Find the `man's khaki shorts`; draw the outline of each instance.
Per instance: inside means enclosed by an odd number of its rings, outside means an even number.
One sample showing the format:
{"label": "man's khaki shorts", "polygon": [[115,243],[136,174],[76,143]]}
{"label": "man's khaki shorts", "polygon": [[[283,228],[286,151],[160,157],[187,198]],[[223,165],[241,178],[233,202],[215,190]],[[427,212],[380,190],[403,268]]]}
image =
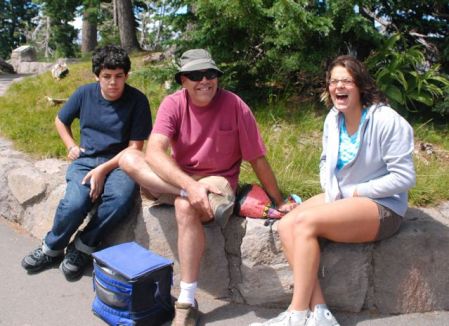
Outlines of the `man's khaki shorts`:
{"label": "man's khaki shorts", "polygon": [[[212,185],[218,188],[226,198],[235,198],[235,194],[226,178],[219,176],[209,176],[205,177],[197,176],[193,176],[193,178],[201,183]],[[157,203],[161,204],[174,205],[175,198],[179,195],[169,194],[163,194],[156,198],[151,198],[153,196],[146,196],[152,199],[156,199]]]}
{"label": "man's khaki shorts", "polygon": [[[209,202],[214,216],[213,218],[202,222],[203,226],[216,221],[223,229],[225,227],[233,211],[235,200],[235,196],[234,192],[226,178],[219,176],[197,177],[193,177],[201,183],[215,186],[221,193],[221,195],[216,195],[211,192],[208,196]],[[178,195],[170,194],[163,194],[156,198],[143,189],[142,193],[147,197],[155,200],[153,205],[167,204],[173,206]]]}

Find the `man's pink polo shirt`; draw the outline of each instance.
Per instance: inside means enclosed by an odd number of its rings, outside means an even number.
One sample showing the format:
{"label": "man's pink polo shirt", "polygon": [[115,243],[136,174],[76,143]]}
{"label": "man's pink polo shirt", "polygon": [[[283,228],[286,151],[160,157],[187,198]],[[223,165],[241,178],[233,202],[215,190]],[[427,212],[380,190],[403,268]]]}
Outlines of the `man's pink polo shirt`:
{"label": "man's pink polo shirt", "polygon": [[171,139],[172,155],[181,168],[187,173],[193,175],[208,176],[215,175],[224,177],[229,181],[232,188],[236,191],[242,160],[250,161],[264,156],[266,152],[264,144],[257,127],[255,119],[249,107],[234,93],[219,88],[216,95],[210,104],[205,107],[198,107],[189,101],[187,90],[182,89],[166,97],[161,104],[158,110],[155,123],[152,132],[162,134]]}

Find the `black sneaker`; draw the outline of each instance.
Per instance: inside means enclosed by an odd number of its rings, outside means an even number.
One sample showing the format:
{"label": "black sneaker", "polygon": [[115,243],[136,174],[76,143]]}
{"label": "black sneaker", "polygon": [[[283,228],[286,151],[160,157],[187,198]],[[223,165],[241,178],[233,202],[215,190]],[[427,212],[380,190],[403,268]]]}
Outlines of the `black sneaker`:
{"label": "black sneaker", "polygon": [[62,260],[63,256],[62,255],[54,257],[46,255],[43,251],[41,246],[33,251],[28,255],[24,257],[21,263],[22,267],[30,273],[35,273],[43,270],[58,264]]}
{"label": "black sneaker", "polygon": [[60,268],[67,280],[72,281],[77,279],[81,277],[86,267],[90,264],[91,260],[91,255],[82,252],[76,249],[75,245],[72,242],[67,248],[66,254],[61,264],[60,263]]}

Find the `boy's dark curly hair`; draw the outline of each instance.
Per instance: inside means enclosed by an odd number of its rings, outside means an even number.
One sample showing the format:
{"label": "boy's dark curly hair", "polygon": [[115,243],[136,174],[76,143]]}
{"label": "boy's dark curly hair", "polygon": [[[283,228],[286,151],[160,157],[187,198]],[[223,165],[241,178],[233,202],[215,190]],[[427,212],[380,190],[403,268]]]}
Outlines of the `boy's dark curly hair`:
{"label": "boy's dark curly hair", "polygon": [[326,75],[326,88],[321,97],[327,105],[332,105],[329,92],[329,83],[332,71],[334,67],[339,66],[346,68],[353,78],[355,83],[359,89],[361,101],[363,106],[367,106],[380,103],[387,104],[388,102],[385,96],[377,87],[373,78],[369,74],[362,62],[350,55],[343,55],[334,59],[328,67]]}
{"label": "boy's dark curly hair", "polygon": [[131,62],[129,57],[126,51],[120,47],[115,45],[108,45],[96,49],[93,54],[92,59],[92,70],[94,74],[98,77],[102,69],[113,69],[122,68],[127,75],[131,67]]}

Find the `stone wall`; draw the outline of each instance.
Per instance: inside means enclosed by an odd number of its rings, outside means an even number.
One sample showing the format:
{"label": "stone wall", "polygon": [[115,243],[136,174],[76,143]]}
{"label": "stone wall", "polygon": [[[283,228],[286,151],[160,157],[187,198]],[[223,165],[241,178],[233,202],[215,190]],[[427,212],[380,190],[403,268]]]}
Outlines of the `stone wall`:
{"label": "stone wall", "polygon": [[[319,272],[319,276],[329,305],[338,311],[357,312],[366,309],[395,314],[449,309],[449,255],[449,202],[434,208],[410,208],[400,234],[379,243],[350,245],[322,241],[322,257]],[[202,263],[199,287],[204,294],[252,305],[285,306],[291,297],[292,289],[292,274],[283,256],[275,223],[272,228],[265,226],[262,220],[245,219],[233,216],[224,231],[214,224],[206,229],[208,246]],[[0,139],[0,215],[4,218],[19,223],[35,237],[42,238],[51,226],[55,209],[64,192],[65,186],[64,174],[68,164],[64,161],[51,159],[35,161],[13,149],[10,142]],[[172,207],[152,206],[151,202],[138,200],[133,211],[105,240],[106,245],[133,240],[162,255],[175,260],[175,286],[179,280],[176,242],[177,230]]]}

